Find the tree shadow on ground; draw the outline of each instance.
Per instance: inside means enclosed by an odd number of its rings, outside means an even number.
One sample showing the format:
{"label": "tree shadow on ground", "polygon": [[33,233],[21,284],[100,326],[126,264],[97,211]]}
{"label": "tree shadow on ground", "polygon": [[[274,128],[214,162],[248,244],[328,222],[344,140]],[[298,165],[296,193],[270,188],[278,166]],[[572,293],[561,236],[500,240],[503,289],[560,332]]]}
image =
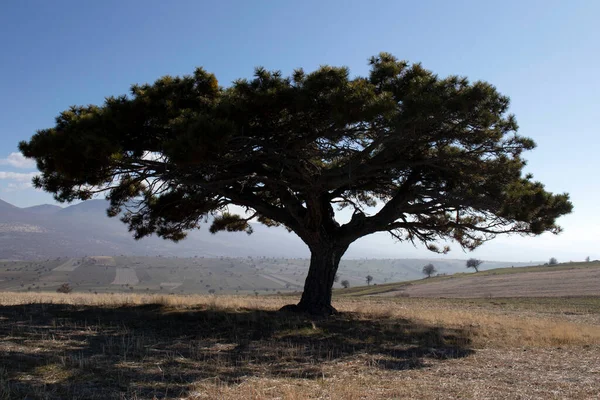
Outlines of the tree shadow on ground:
{"label": "tree shadow on ground", "polygon": [[201,380],[213,379],[221,384],[238,384],[251,377],[317,379],[326,377],[329,371],[325,366],[353,362],[368,368],[399,370],[422,368],[431,359],[461,358],[473,353],[465,331],[420,325],[408,320],[393,318],[371,318],[351,313],[345,313],[326,319],[315,320],[306,315],[249,309],[225,310],[198,308],[181,310],[158,305],[128,306],[87,306],[48,304],[28,304],[0,307],[0,398],[56,399],[63,398],[107,399],[130,398],[165,398],[185,396],[193,387],[192,383]]}

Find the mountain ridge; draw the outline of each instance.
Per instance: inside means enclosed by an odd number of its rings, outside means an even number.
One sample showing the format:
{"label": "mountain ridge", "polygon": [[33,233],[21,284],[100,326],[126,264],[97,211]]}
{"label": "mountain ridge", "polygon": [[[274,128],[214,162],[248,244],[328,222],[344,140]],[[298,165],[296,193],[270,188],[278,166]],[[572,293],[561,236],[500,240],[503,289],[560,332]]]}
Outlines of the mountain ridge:
{"label": "mountain ridge", "polygon": [[[208,224],[203,224],[200,229],[190,231],[187,239],[174,243],[154,236],[135,241],[124,223],[117,218],[109,218],[106,213],[108,202],[102,199],[95,199],[63,207],[48,204],[21,208],[0,199],[0,259],[24,260],[29,259],[43,259],[61,257],[82,257],[90,255],[103,255],[110,256],[127,255],[136,256],[203,257],[237,257],[258,256],[296,258],[309,258],[310,254],[306,245],[295,235],[280,227],[267,227],[258,223],[252,223],[255,234],[249,235],[241,232],[209,234]],[[405,258],[391,257],[385,246],[374,249],[361,244],[359,239],[351,248],[344,259],[386,259],[405,260],[398,265],[415,269],[422,262],[434,262],[438,265],[444,265],[453,270],[464,269],[464,263],[460,258],[452,259],[441,259],[433,257],[409,257]],[[489,267],[495,267],[515,265],[529,265],[533,263],[493,262],[489,261]]]}

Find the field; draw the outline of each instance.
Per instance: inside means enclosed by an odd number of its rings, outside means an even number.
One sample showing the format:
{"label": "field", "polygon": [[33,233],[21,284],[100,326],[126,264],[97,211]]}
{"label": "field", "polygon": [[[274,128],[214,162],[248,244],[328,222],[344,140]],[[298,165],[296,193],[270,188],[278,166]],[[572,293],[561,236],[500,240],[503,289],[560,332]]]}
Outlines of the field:
{"label": "field", "polygon": [[552,297],[577,296],[600,296],[600,262],[589,262],[587,263],[567,263],[554,266],[539,266],[515,268],[503,268],[473,273],[464,273],[420,279],[420,280],[338,290],[338,295],[357,297],[363,296],[461,298]]}
{"label": "field", "polygon": [[342,313],[327,320],[277,312],[281,306],[298,299],[273,296],[204,296],[117,294],[0,293],[0,399],[384,399],[397,398],[432,399],[449,398],[472,399],[596,399],[600,385],[600,297],[559,298],[447,299],[400,297],[336,297],[334,304]]}
{"label": "field", "polygon": [[[54,292],[61,284],[68,283],[75,292],[82,293],[208,294],[271,294],[291,292],[302,289],[308,269],[309,259],[292,259],[258,257],[230,258],[226,257],[206,258],[151,257],[131,256],[87,256],[78,258],[62,258],[30,261],[0,260],[0,291],[23,292]],[[338,273],[342,280],[348,280],[352,286],[364,285],[366,275],[372,275],[376,283],[405,281],[422,278],[421,268],[428,260],[400,259],[373,259],[369,260],[342,260]],[[464,260],[437,260],[439,270],[448,273],[464,271]],[[488,262],[487,267],[507,266],[507,263]],[[339,281],[336,286],[341,287]]]}

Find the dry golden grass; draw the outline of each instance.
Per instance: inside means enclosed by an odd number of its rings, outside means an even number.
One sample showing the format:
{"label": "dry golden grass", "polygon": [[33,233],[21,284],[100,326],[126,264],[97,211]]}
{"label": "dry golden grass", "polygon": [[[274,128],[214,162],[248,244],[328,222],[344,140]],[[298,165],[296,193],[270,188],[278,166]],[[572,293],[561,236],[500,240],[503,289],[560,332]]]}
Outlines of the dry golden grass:
{"label": "dry golden grass", "polygon": [[[575,345],[590,345],[600,343],[600,327],[596,324],[574,322],[564,316],[564,312],[557,312],[554,305],[546,306],[538,304],[538,312],[523,313],[520,309],[509,312],[478,307],[469,307],[462,303],[448,299],[398,299],[394,301],[374,299],[342,299],[333,303],[339,311],[355,313],[368,319],[392,318],[412,320],[430,326],[442,326],[465,330],[469,339],[477,346],[487,346],[492,345],[497,347]],[[236,311],[251,309],[270,311],[277,310],[291,301],[290,297],[273,297],[194,295],[180,296],[170,295],[108,294],[71,294],[67,295],[51,293],[0,293],[0,305],[35,304],[62,304],[115,307],[154,304],[169,307],[175,310],[203,307],[213,310]]]}
{"label": "dry golden grass", "polygon": [[470,340],[477,346],[511,347],[520,346],[590,345],[600,343],[600,326],[588,323],[574,322],[558,313],[552,313],[552,309],[544,309],[537,313],[508,312],[483,308],[474,308],[462,307],[451,300],[445,299],[428,300],[424,299],[417,299],[413,301],[404,300],[396,302],[374,301],[359,301],[352,307],[346,304],[344,308],[372,318],[403,318],[413,320],[431,326],[441,326],[462,329],[466,331]]}
{"label": "dry golden grass", "polygon": [[510,300],[388,299],[340,299],[334,304],[343,314],[327,319],[313,319],[306,316],[280,313],[275,310],[294,300],[288,297],[113,295],[34,293],[0,293],[0,399],[167,399],[313,399],[462,398],[466,399],[537,398],[593,399],[600,386],[600,303],[595,299],[566,299],[547,301]]}

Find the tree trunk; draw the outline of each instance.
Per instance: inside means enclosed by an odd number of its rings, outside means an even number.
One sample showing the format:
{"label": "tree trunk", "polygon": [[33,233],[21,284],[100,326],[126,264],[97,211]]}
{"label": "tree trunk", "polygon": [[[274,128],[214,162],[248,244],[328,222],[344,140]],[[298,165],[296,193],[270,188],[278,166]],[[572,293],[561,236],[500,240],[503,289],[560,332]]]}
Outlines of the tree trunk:
{"label": "tree trunk", "polygon": [[306,312],[311,314],[324,316],[336,313],[336,310],[331,306],[332,292],[332,288],[340,260],[349,246],[336,244],[337,245],[323,245],[311,247],[311,260],[308,275],[306,279],[303,293],[300,301],[297,306],[299,311]]}

